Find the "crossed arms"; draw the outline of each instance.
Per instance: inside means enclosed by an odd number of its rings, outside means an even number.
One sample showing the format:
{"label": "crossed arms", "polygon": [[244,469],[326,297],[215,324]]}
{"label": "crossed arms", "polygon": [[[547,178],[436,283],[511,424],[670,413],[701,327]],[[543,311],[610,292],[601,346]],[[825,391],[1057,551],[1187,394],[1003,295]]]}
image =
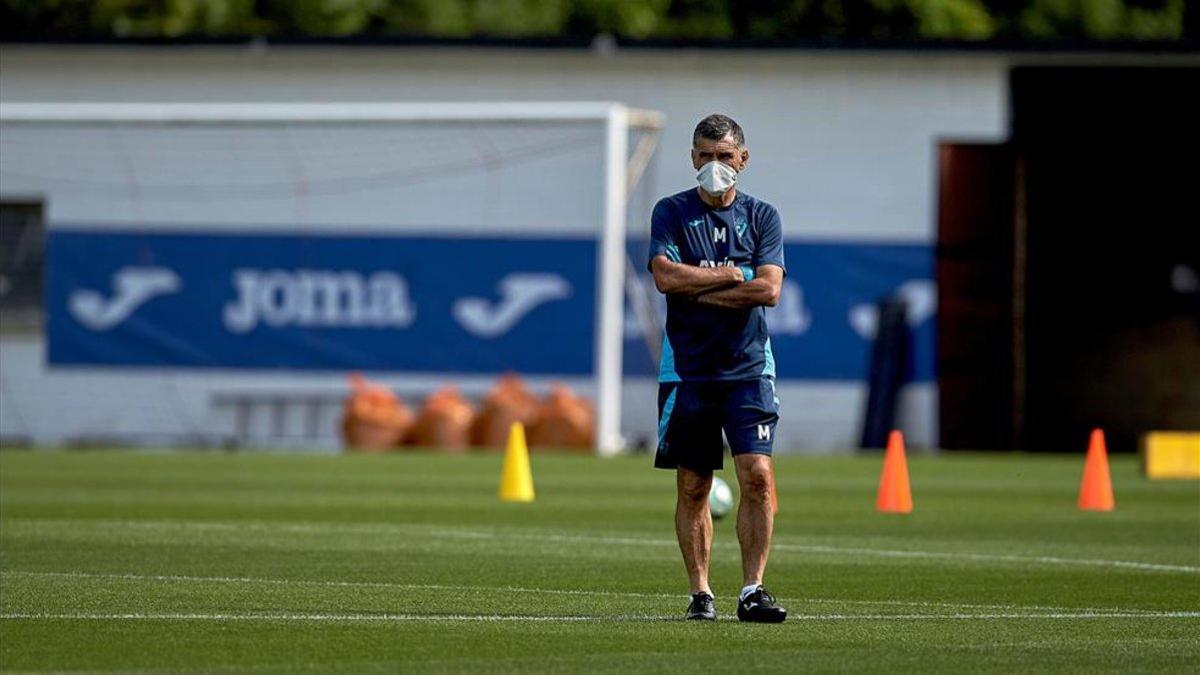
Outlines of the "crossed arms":
{"label": "crossed arms", "polygon": [[747,282],[742,271],[739,267],[712,267],[704,268],[673,262],[662,254],[653,258],[651,265],[656,287],[661,293],[687,296],[700,303],[730,308],[746,308],[760,306],[774,306],[778,303],[783,277],[783,270],[776,265],[770,264],[758,266],[753,279]]}

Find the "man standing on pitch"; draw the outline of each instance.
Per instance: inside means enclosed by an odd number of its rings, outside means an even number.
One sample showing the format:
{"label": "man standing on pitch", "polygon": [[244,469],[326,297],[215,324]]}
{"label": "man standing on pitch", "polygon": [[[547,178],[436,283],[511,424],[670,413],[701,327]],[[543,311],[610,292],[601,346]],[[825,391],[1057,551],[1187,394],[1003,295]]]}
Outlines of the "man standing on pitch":
{"label": "man standing on pitch", "polygon": [[708,577],[712,531],[708,500],[714,470],[723,468],[722,430],[730,445],[741,493],[737,522],[744,578],[737,614],[740,621],[779,623],[788,614],[761,585],[772,535],[774,478],[771,452],[779,405],[774,386],[775,366],[763,308],[777,304],[785,271],[780,219],[774,207],[736,189],[737,178],[750,161],[742,128],[728,116],[716,114],[704,118],[695,128],[691,155],[699,186],[659,200],[653,211],[649,266],[659,291],[667,295],[667,319],[659,375],[659,438],[654,466],[677,471],[676,532],[692,589],[687,619],[714,620],[716,615]]}

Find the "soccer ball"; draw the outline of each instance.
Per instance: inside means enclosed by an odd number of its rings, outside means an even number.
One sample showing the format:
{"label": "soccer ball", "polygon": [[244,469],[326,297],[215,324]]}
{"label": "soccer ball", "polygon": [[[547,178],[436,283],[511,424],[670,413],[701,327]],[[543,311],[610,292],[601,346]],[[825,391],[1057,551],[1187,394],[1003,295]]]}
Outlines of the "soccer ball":
{"label": "soccer ball", "polygon": [[709,497],[710,512],[714,520],[722,518],[731,512],[733,507],[733,497],[732,492],[729,486],[725,481],[718,477],[714,476],[710,490]]}

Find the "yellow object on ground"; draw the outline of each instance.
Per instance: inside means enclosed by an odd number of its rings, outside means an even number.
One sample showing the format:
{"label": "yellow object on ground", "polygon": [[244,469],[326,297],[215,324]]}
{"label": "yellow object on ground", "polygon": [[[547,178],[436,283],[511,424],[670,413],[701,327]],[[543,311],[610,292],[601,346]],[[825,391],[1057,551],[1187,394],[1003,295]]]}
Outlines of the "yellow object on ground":
{"label": "yellow object on ground", "polygon": [[1160,431],[1147,433],[1142,439],[1142,470],[1149,479],[1200,479],[1200,432],[1170,432]]}
{"label": "yellow object on ground", "polygon": [[500,501],[519,502],[534,502],[534,490],[528,451],[523,425],[519,422],[515,422],[511,425],[504,458],[500,483],[499,494]]}

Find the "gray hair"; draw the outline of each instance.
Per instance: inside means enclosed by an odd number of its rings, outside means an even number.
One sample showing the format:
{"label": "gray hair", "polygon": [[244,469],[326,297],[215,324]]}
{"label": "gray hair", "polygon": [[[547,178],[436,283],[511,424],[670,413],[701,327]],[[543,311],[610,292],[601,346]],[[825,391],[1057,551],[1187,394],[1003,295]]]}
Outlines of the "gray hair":
{"label": "gray hair", "polygon": [[695,128],[693,136],[693,145],[700,138],[715,141],[719,141],[731,135],[738,147],[743,147],[745,143],[744,131],[734,119],[722,114],[711,114],[701,120]]}

